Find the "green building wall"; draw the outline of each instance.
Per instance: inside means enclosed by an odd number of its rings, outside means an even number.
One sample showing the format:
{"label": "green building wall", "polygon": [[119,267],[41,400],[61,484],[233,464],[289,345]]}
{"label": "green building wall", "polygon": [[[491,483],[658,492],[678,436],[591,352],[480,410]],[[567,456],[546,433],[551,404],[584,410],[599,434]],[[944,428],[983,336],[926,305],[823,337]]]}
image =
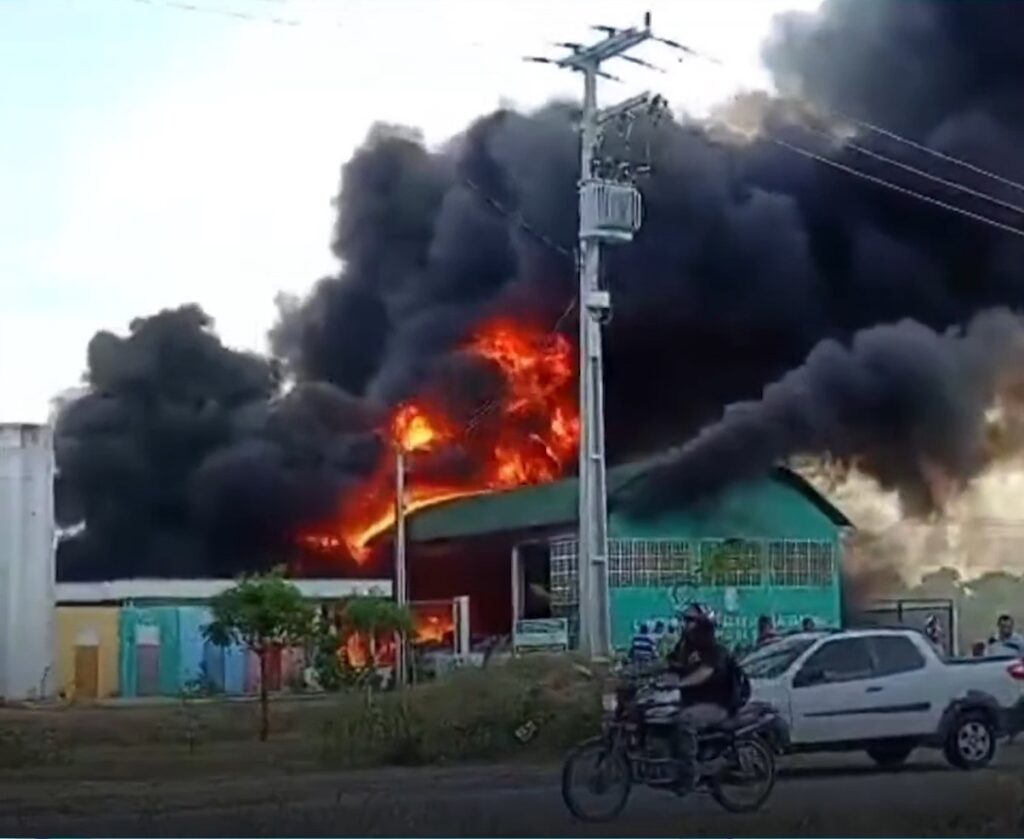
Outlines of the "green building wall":
{"label": "green building wall", "polygon": [[[733,486],[712,502],[693,507],[667,510],[656,518],[634,519],[612,508],[609,520],[610,546],[610,601],[613,645],[624,650],[641,623],[669,622],[685,602],[698,601],[710,605],[718,614],[722,637],[734,644],[749,643],[754,638],[758,616],[769,615],[781,629],[798,627],[804,618],[812,618],[818,626],[838,626],[841,618],[841,563],[844,527],[799,489],[779,479],[766,479]],[[707,571],[711,558],[727,542],[747,556],[743,571],[726,570],[719,580],[709,579]],[[667,570],[666,565],[677,564],[677,574]]]}
{"label": "green building wall", "polygon": [[766,479],[736,486],[725,491],[716,501],[684,509],[669,510],[656,517],[639,520],[627,516],[613,508],[609,520],[609,529],[611,537],[650,539],[721,539],[731,538],[773,540],[790,539],[829,540],[838,543],[841,529],[825,513],[802,493],[781,481]]}

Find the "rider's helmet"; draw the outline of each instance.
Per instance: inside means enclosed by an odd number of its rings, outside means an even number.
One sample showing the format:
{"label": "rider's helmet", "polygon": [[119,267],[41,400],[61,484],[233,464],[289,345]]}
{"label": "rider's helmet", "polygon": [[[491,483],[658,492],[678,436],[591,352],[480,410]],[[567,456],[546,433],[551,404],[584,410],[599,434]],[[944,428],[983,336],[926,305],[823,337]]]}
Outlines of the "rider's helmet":
{"label": "rider's helmet", "polygon": [[691,626],[695,628],[700,628],[713,630],[715,626],[716,618],[714,611],[704,604],[696,602],[692,602],[680,611],[679,616],[684,628]]}
{"label": "rider's helmet", "polygon": [[705,604],[695,601],[688,604],[679,611],[678,615],[682,620],[700,622],[714,622],[715,614],[713,610]]}
{"label": "rider's helmet", "polygon": [[934,635],[938,634],[940,628],[938,619],[936,615],[932,614],[926,618],[924,629],[926,634],[930,635]]}

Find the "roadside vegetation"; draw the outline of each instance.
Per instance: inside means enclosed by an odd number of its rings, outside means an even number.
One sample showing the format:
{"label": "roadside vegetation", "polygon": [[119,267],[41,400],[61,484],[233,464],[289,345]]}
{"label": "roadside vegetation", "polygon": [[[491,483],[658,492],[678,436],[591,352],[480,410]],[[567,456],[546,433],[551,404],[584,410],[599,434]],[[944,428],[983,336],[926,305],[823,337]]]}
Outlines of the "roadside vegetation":
{"label": "roadside vegetation", "polygon": [[599,681],[583,672],[570,656],[538,656],[491,664],[487,669],[457,671],[438,681],[373,694],[371,702],[361,680],[330,694],[270,696],[274,736],[262,743],[253,735],[263,727],[260,701],[193,697],[159,703],[80,706],[38,709],[0,709],[0,731],[6,747],[0,749],[0,780],[7,771],[103,778],[174,775],[274,767],[298,771],[330,768],[433,764],[467,760],[549,759],[557,756],[572,743],[597,729],[599,714]]}
{"label": "roadside vegetation", "polygon": [[[17,835],[57,835],[40,830],[55,819],[95,818],[100,825],[110,814],[139,820],[133,835],[155,835],[166,817],[168,835],[181,835],[189,817],[208,835],[333,835],[414,834],[428,823],[453,835],[545,835],[543,818],[555,819],[558,831],[579,835],[620,835],[624,824],[575,825],[557,803],[557,763],[568,746],[597,728],[599,683],[567,656],[539,655],[454,673],[437,682],[375,693],[371,701],[358,683],[332,694],[271,697],[273,734],[265,743],[254,737],[260,718],[258,701],[193,698],[163,703],[41,709],[0,708],[0,809],[20,825]],[[970,808],[954,814],[939,800],[917,808],[913,819],[864,808],[844,808],[840,825],[829,808],[834,784],[858,784],[864,770],[855,768],[849,777],[825,769],[822,805],[810,801],[796,812],[773,802],[757,817],[733,817],[669,801],[647,811],[640,797],[630,805],[627,822],[637,835],[666,835],[666,807],[681,819],[670,835],[896,835],[949,836],[1020,835],[1024,785],[1005,770],[989,770]],[[543,812],[505,807],[491,817],[482,805],[464,812],[453,804],[451,788],[466,784],[466,764],[481,774],[551,785],[552,803]],[[823,771],[800,758],[786,759],[778,792],[783,792],[789,772],[799,781]],[[449,790],[435,803],[429,791],[436,783]],[[961,784],[980,778],[982,773],[963,773]],[[406,766],[432,767],[416,773],[393,768]],[[416,795],[393,795],[395,783]],[[546,791],[525,800],[548,800]],[[917,775],[926,786],[933,775]]]}

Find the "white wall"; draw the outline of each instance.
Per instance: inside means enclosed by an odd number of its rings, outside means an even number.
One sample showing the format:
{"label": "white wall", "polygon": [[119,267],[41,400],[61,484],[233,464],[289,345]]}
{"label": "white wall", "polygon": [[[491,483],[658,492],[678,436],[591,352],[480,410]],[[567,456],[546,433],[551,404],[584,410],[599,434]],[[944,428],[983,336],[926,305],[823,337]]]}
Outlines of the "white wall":
{"label": "white wall", "polygon": [[[59,583],[56,587],[57,602],[64,604],[76,604],[141,600],[207,600],[234,585],[236,581],[229,579],[216,579],[198,580],[137,578],[97,582],[73,583]],[[393,581],[385,579],[376,580],[352,579],[292,579],[293,583],[305,597],[312,599],[333,600],[355,595],[377,595],[391,598]]]}
{"label": "white wall", "polygon": [[52,435],[49,427],[23,424],[0,424],[0,697],[10,700],[41,698],[51,695],[55,683],[54,662],[55,632],[55,532],[53,486],[54,466]]}

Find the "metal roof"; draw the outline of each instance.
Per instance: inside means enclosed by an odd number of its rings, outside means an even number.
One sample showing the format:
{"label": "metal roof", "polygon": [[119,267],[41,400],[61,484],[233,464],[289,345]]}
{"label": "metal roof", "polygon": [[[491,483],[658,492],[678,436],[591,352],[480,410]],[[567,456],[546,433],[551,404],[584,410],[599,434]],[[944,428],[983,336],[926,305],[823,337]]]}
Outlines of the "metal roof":
{"label": "metal roof", "polygon": [[[205,601],[235,585],[236,581],[228,579],[156,579],[141,578],[96,582],[56,583],[56,601],[60,604],[76,604],[146,600],[175,601]],[[332,579],[289,579],[306,598],[317,600],[332,600],[349,596],[376,594],[390,598],[392,587],[392,580]]]}
{"label": "metal roof", "polygon": [[[573,477],[561,481],[459,499],[419,511],[409,518],[408,532],[410,540],[418,542],[484,535],[494,533],[554,527],[577,523],[578,480]],[[803,478],[788,468],[776,467],[771,478],[786,484],[800,493],[840,528],[852,526],[850,520]],[[651,468],[664,460],[665,454],[652,458],[619,465],[608,470],[608,493],[610,502],[614,502],[616,494],[643,476]]]}
{"label": "metal roof", "polygon": [[[468,497],[425,509],[410,517],[408,530],[410,539],[418,542],[548,527],[571,523],[577,520],[578,480],[574,477],[555,482],[524,487],[506,491]],[[618,466],[608,470],[607,483],[610,496],[650,466],[648,460]]]}

